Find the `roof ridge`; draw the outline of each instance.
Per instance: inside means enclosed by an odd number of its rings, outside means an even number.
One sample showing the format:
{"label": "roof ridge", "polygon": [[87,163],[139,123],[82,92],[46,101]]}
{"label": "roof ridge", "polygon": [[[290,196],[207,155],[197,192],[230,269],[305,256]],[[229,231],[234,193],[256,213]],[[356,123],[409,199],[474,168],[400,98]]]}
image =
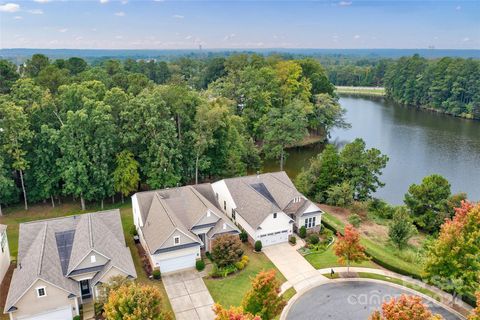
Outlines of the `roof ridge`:
{"label": "roof ridge", "polygon": [[[293,186],[293,188],[278,178],[272,173],[268,173],[268,175],[272,177],[284,185],[289,188],[297,191],[298,193],[298,191],[295,186],[294,188]],[[281,172],[285,172],[283,171],[279,171]],[[275,172],[275,173],[279,173],[279,172]],[[288,175],[287,176],[288,178]]]}
{"label": "roof ridge", "polygon": [[170,214],[169,210],[164,204],[161,200],[163,200],[158,194],[158,192],[155,192],[156,197],[157,197],[159,202],[164,209],[167,216],[172,224],[175,228],[179,228],[178,227],[171,217],[171,212]]}
{"label": "roof ridge", "polygon": [[[268,198],[263,195],[249,184],[245,182],[242,182],[246,185],[256,193],[262,197],[264,199],[270,204],[271,204],[281,210],[283,210],[273,197],[273,194],[272,197],[274,201],[275,202],[270,201]],[[270,194],[272,193],[268,190],[268,189],[266,185],[262,183]]]}
{"label": "roof ridge", "polygon": [[44,226],[43,233],[44,231],[43,238],[41,244],[40,255],[39,262],[37,268],[37,275],[38,277],[41,273],[43,259],[44,253],[45,244],[46,240],[46,236],[47,232],[48,222],[46,222]]}
{"label": "roof ridge", "polygon": [[88,226],[89,238],[90,248],[94,248],[93,235],[91,221],[91,215],[89,214],[87,215],[88,221]]}

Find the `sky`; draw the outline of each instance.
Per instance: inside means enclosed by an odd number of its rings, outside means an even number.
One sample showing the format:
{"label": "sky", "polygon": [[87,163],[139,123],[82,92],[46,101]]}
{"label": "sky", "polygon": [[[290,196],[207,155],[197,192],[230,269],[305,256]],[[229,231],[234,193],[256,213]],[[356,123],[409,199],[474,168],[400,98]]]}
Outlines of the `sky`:
{"label": "sky", "polygon": [[236,48],[331,48],[335,49],[378,48],[400,48],[480,49],[480,0],[462,1],[453,0],[407,1],[378,0],[374,1],[351,0],[331,1],[284,1],[280,0],[206,1],[196,0],[186,1],[152,0],[100,0],[78,1],[34,0],[30,1],[0,0],[0,48],[57,48],[88,49],[195,49],[201,45],[203,49]]}

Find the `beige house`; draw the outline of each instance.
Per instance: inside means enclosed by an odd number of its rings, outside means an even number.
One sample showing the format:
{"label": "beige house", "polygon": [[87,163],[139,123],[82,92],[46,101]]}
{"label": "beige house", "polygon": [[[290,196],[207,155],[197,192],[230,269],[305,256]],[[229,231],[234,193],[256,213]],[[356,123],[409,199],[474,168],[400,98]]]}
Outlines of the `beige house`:
{"label": "beige house", "polygon": [[10,263],[10,254],[7,235],[6,231],[7,227],[6,225],[2,225],[0,223],[0,276],[0,283],[2,282],[4,277],[8,270]]}
{"label": "beige house", "polygon": [[119,209],[38,221],[20,224],[18,258],[17,267],[14,271],[4,311],[10,315],[10,319],[39,320],[69,320],[79,313],[79,306],[83,303],[93,301],[98,293],[98,286],[103,282],[107,282],[113,275],[121,275],[131,278],[136,278],[136,273],[130,251],[126,245],[120,218]]}

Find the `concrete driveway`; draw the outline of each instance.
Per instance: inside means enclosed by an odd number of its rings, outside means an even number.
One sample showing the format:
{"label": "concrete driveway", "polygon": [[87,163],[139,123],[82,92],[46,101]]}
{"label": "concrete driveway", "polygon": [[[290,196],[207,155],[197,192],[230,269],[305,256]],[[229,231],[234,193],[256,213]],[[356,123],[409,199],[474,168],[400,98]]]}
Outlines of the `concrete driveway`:
{"label": "concrete driveway", "polygon": [[293,286],[297,292],[301,290],[324,281],[328,281],[328,279],[322,275],[315,269],[298,253],[296,249],[299,246],[292,246],[288,243],[283,243],[274,245],[263,248],[262,250],[266,255],[275,265],[288,281],[282,285],[282,292],[283,292],[290,287]]}
{"label": "concrete driveway", "polygon": [[174,313],[177,320],[213,320],[215,316],[212,308],[214,302],[199,273],[195,270],[187,270],[180,272],[162,275],[163,282]]}

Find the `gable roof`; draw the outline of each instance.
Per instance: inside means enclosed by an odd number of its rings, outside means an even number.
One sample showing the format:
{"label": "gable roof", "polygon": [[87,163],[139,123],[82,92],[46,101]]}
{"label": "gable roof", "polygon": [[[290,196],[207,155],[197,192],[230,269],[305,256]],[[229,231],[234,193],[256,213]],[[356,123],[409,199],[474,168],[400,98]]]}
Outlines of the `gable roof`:
{"label": "gable roof", "polygon": [[117,266],[131,276],[136,278],[136,273],[132,258],[124,239],[119,210],[114,210],[24,223],[20,224],[19,235],[18,267],[14,270],[5,308],[5,312],[9,310],[24,294],[30,286],[40,279],[58,287],[73,295],[79,295],[79,287],[77,282],[67,277],[83,259],[87,255],[94,250],[107,257],[110,264]]}
{"label": "gable roof", "polygon": [[[159,249],[165,247],[165,242],[177,231],[182,233],[192,241],[187,243],[196,243],[201,244],[201,240],[191,230],[203,222],[208,212],[213,213],[211,223],[215,224],[220,220],[224,221],[233,231],[238,230],[223,213],[219,208],[210,184],[201,184],[203,185],[188,186],[137,193],[137,199],[139,204],[140,214],[143,221],[142,233],[147,244],[148,249],[152,255]],[[217,204],[212,203],[213,200]]]}
{"label": "gable roof", "polygon": [[[266,217],[273,213],[283,211],[287,213],[297,213],[301,206],[302,208],[305,200],[309,202],[296,188],[285,172],[280,172],[270,173],[225,179],[223,179],[234,201],[237,206],[235,210],[256,230]],[[302,198],[301,203],[297,202],[292,206],[293,198]],[[294,212],[290,210],[285,211],[289,206],[296,207]]]}

